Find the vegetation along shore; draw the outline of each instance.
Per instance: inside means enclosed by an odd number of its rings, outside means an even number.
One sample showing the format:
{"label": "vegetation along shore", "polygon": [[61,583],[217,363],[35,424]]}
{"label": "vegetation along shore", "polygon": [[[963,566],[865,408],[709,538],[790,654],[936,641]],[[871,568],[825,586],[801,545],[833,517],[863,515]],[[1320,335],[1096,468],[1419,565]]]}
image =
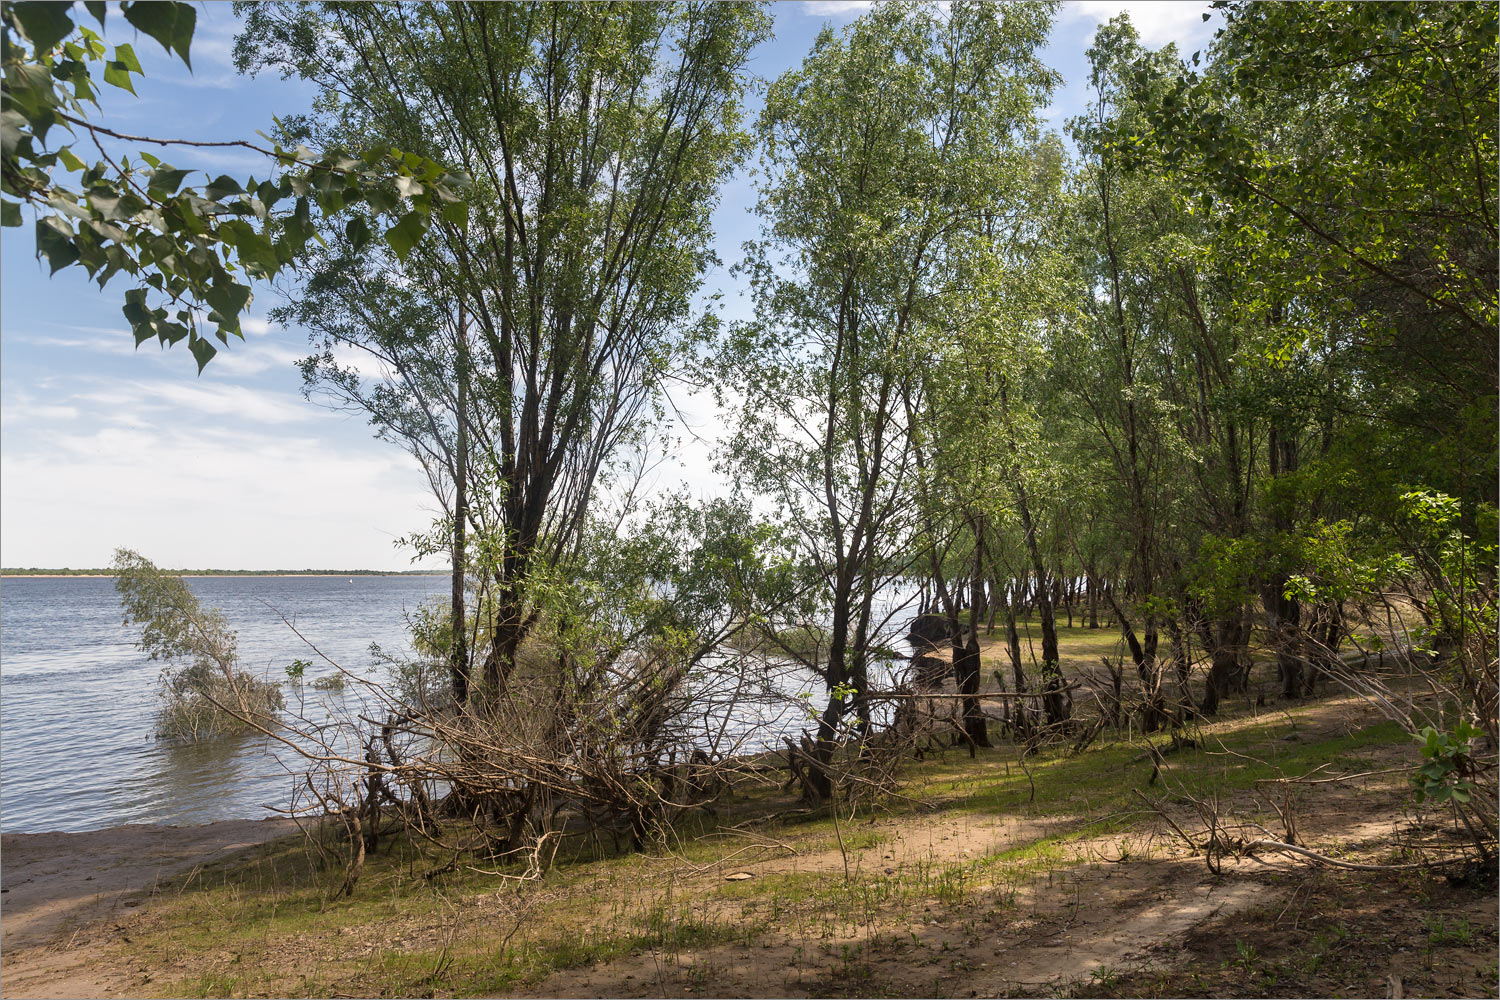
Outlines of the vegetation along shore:
{"label": "vegetation along shore", "polygon": [[[57,448],[152,470],[110,530],[155,540],[97,570],[6,570],[4,575],[110,576],[125,634],[93,586],[7,581],[31,626],[91,591],[100,667],[156,683],[128,729],[156,808],[169,809],[177,776],[231,791],[272,772],[286,789],[259,820],[3,837],[6,996],[1496,996],[1500,842],[1500,223],[1498,4],[1215,2],[1172,43],[1155,7],[1098,19],[1098,6],[1039,2],[677,3],[15,3],[4,5],[4,225],[23,226],[49,272],[90,277],[125,320],[106,353],[157,366],[131,411],[92,437],[81,409],[29,398],[16,412],[74,424]],[[266,482],[308,454],[278,524],[383,547],[280,550],[266,531],[242,540],[245,564],[382,564],[381,550],[447,566],[440,583],[329,584],[301,609],[271,609],[272,583],[198,582],[154,562],[226,563],[218,496],[279,496]],[[223,78],[296,96],[258,139],[150,135],[111,114],[154,74],[216,59]],[[263,603],[305,655],[263,657],[229,600]],[[100,562],[114,542],[54,536],[11,562]],[[109,706],[85,726],[53,728],[68,756],[87,761]],[[47,692],[46,650],[31,650],[5,682]],[[389,531],[370,509],[396,495],[418,529]],[[342,460],[365,427],[396,462]],[[264,366],[296,381],[257,394],[232,381]],[[7,715],[6,755],[41,726]],[[49,338],[6,331],[7,360]],[[358,420],[298,423],[303,403]],[[398,644],[353,613],[401,620]],[[180,403],[199,425],[148,423]],[[202,457],[173,469],[152,448]]]}

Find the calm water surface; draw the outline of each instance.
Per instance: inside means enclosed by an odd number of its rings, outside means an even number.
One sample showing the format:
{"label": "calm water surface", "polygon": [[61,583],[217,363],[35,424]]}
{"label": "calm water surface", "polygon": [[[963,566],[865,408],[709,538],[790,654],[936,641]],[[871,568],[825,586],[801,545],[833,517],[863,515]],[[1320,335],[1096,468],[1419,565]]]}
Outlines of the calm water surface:
{"label": "calm water surface", "polygon": [[[110,578],[6,578],[0,581],[0,830],[7,832],[82,831],[129,823],[189,824],[266,815],[266,807],[288,803],[293,783],[287,767],[264,738],[246,737],[195,745],[176,745],[153,737],[159,665],[134,648],[136,630],[122,625],[120,603]],[[280,612],[342,667],[362,674],[371,666],[370,642],[392,650],[407,651],[404,615],[430,596],[447,592],[447,577],[188,577],[188,585],[205,605],[219,607],[238,634],[242,668],[284,681],[284,667],[294,659],[312,660],[303,683],[308,701],[325,696],[310,687],[314,678],[337,671],[319,658],[281,621]]]}

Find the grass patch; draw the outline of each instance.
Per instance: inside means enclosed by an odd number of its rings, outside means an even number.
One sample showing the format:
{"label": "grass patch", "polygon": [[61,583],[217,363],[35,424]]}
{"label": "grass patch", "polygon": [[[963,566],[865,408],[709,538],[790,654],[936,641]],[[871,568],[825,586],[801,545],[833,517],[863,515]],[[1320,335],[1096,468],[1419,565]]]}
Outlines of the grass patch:
{"label": "grass patch", "polygon": [[[337,853],[326,861],[299,837],[278,842],[165,887],[132,934],[127,952],[155,976],[148,990],[183,995],[477,995],[528,990],[560,971],[649,955],[654,976],[673,969],[679,985],[714,991],[705,949],[805,941],[827,960],[820,968],[830,992],[876,990],[870,949],[923,948],[916,935],[932,913],[986,909],[1003,925],[1020,885],[1043,874],[1078,866],[1083,839],[1131,831],[1146,814],[1132,790],[1170,798],[1176,789],[1244,792],[1264,779],[1365,770],[1370,749],[1409,743],[1399,726],[1385,722],[1331,735],[1314,734],[1304,723],[1319,702],[1259,714],[1233,705],[1222,718],[1178,731],[1196,745],[1175,747],[1165,732],[1149,738],[1165,759],[1164,776],[1150,783],[1156,764],[1143,741],[1103,738],[1078,756],[1057,745],[1022,762],[1014,745],[983,751],[973,760],[961,751],[910,765],[901,797],[835,830],[830,813],[798,811],[789,795],[765,784],[737,787],[715,817],[692,815],[679,820],[667,847],[654,854],[627,854],[605,837],[569,836],[558,851],[558,866],[543,879],[521,885],[462,869],[429,879],[421,875],[452,859],[393,837],[371,854],[353,896],[338,895],[344,872]],[[925,823],[939,819],[999,816],[1049,820],[1048,835],[995,850],[975,841],[973,857],[884,859],[879,852],[907,824]],[[1063,629],[1066,657],[1095,665],[1119,643],[1113,630]],[[766,846],[726,862],[759,871],[752,880],[725,883],[713,864],[754,842],[733,827],[750,820]],[[1300,959],[1320,973],[1347,951],[1331,931]],[[1429,947],[1464,944],[1463,926],[1440,921],[1425,928]],[[1130,978],[1104,968],[1093,984],[1107,993]],[[754,868],[769,857],[781,859],[775,871]]]}

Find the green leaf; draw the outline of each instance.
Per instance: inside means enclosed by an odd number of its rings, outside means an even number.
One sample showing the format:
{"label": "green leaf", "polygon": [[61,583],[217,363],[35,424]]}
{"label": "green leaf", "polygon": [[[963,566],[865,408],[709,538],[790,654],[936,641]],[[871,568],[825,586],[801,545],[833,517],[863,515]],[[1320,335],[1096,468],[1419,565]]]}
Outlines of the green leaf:
{"label": "green leaf", "polygon": [[215,200],[221,200],[232,195],[244,193],[244,189],[237,180],[227,175],[220,175],[211,182],[205,189],[206,196]]}
{"label": "green leaf", "polygon": [[408,212],[395,226],[385,232],[386,241],[400,261],[404,261],[411,251],[423,236],[427,228],[427,220],[417,211]]}
{"label": "green leaf", "polygon": [[195,337],[189,340],[189,349],[198,363],[198,373],[200,374],[209,361],[216,355],[217,349],[205,339],[200,337]]}
{"label": "green leaf", "polygon": [[33,44],[38,53],[52,49],[73,30],[74,25],[69,13],[71,4],[56,2],[24,2],[12,4],[11,8],[25,35]]}
{"label": "green leaf", "polygon": [[124,296],[123,314],[133,327],[149,322],[149,315],[145,305],[146,293],[144,289],[137,288],[128,290]]}
{"label": "green leaf", "polygon": [[84,7],[102,28],[105,22],[107,11],[107,4],[102,0],[85,0]]}
{"label": "green leaf", "polygon": [[191,67],[189,51],[196,24],[196,12],[190,4],[175,2],[156,2],[152,0],[138,0],[127,5],[122,4],[122,13],[131,25],[153,38],[170,52],[175,50],[184,63]]}
{"label": "green leaf", "polygon": [[136,55],[133,50],[132,46],[127,43],[121,43],[115,47],[115,59],[131,72],[142,75],[143,70]]}
{"label": "green leaf", "polygon": [[237,318],[249,302],[251,289],[247,286],[225,278],[214,283],[205,294],[205,300],[223,319],[227,324],[237,327]]}
{"label": "green leaf", "polygon": [[107,83],[135,94],[128,69],[123,62],[116,60],[105,63],[104,79]]}
{"label": "green leaf", "polygon": [[86,169],[85,164],[72,152],[70,147],[64,146],[58,150],[57,155],[67,169],[76,172]]}
{"label": "green leaf", "polygon": [[17,202],[6,201],[0,203],[0,226],[7,227],[19,227],[22,223],[20,206]]}
{"label": "green leaf", "polygon": [[463,229],[467,229],[469,213],[469,205],[463,201],[453,201],[443,205],[441,213],[444,220]]}
{"label": "green leaf", "polygon": [[48,216],[37,221],[36,226],[36,239],[39,256],[45,256],[49,263],[52,274],[78,261],[78,253],[72,233],[65,222],[56,216]]}
{"label": "green leaf", "polygon": [[120,211],[121,195],[107,186],[102,185],[89,191],[87,195],[87,201],[94,210],[106,219],[118,219],[124,217],[124,213]]}
{"label": "green leaf", "polygon": [[184,179],[191,171],[189,170],[172,168],[168,166],[154,170],[148,185],[148,193],[159,196],[169,196],[175,194]]}
{"label": "green leaf", "polygon": [[355,216],[346,225],[345,234],[355,251],[361,250],[369,241],[371,236],[369,228],[363,217]]}

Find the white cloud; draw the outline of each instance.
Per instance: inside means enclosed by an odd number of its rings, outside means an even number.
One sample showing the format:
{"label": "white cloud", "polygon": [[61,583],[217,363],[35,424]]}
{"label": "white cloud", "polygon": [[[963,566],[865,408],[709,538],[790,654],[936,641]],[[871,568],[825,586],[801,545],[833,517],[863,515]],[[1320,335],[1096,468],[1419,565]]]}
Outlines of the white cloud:
{"label": "white cloud", "polygon": [[32,394],[24,391],[11,391],[6,394],[0,410],[0,423],[13,427],[17,425],[34,423],[51,424],[78,419],[81,411],[75,406],[41,402]]}
{"label": "white cloud", "polygon": [[271,325],[266,319],[245,314],[241,319],[241,329],[248,336],[262,336],[268,334],[272,329]]}
{"label": "white cloud", "polygon": [[202,417],[213,418],[208,425],[227,423],[244,425],[301,423],[316,419],[323,413],[295,395],[207,381],[193,383],[163,379],[151,381],[112,381],[104,388],[79,392],[75,399],[96,405],[139,415],[143,412],[176,411],[179,419]]}
{"label": "white cloud", "polygon": [[223,350],[214,358],[206,372],[214,375],[245,376],[258,374],[273,369],[289,371],[308,354],[310,350],[299,350],[269,341],[247,345],[237,344],[233,350]]}
{"label": "white cloud", "polygon": [[[1206,45],[1219,23],[1219,18],[1207,2],[1189,2],[1185,0],[1138,0],[1134,2],[1114,2],[1110,0],[1076,0],[1063,5],[1060,22],[1091,22],[1097,26],[1124,12],[1139,33],[1142,43],[1151,48],[1158,48],[1170,42],[1176,42],[1185,55]],[[1205,13],[1213,14],[1211,21],[1202,20]]]}
{"label": "white cloud", "polygon": [[21,343],[50,348],[69,348],[85,350],[89,352],[123,356],[137,354],[137,349],[133,337],[128,330],[85,327],[63,327],[69,332],[62,334],[28,333],[9,336],[5,339]]}
{"label": "white cloud", "polygon": [[6,512],[0,530],[4,565],[102,566],[115,546],[128,545],[166,565],[262,568],[406,568],[406,555],[391,547],[394,537],[427,527],[434,502],[426,494],[415,463],[397,449],[373,444],[354,451],[314,437],[264,434],[253,431],[158,426],[127,431],[109,427],[87,434],[52,434],[46,451],[0,454],[0,503]]}
{"label": "white cloud", "polygon": [[388,369],[384,362],[364,349],[340,342],[332,347],[331,352],[335,360],[341,367],[357,371],[364,379],[379,379],[386,376]]}
{"label": "white cloud", "polygon": [[836,16],[857,15],[869,9],[874,5],[872,0],[806,0],[801,4],[805,14],[811,16]]}

